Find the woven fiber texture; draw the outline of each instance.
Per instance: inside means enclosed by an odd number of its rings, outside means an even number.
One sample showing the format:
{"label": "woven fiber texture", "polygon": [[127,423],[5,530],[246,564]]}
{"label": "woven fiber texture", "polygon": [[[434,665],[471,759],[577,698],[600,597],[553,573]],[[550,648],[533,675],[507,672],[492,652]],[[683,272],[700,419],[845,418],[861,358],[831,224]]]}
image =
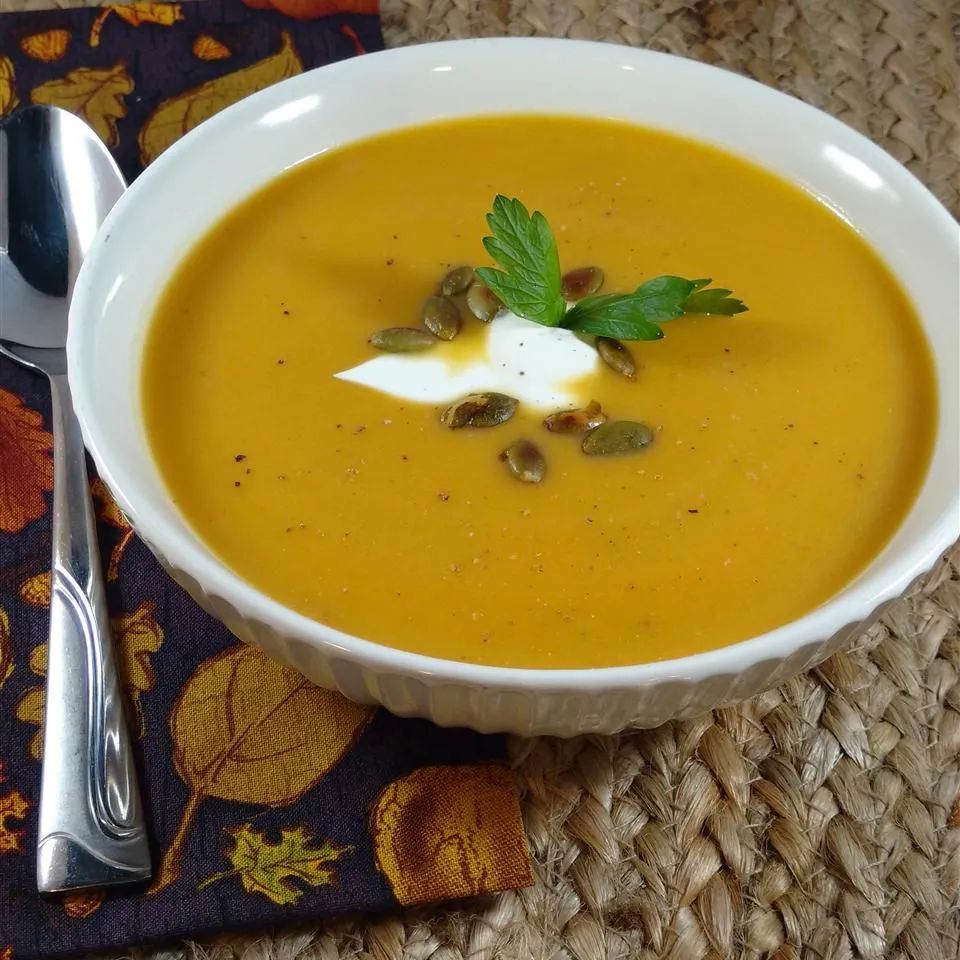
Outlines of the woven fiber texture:
{"label": "woven fiber texture", "polygon": [[[683,960],[954,960],[960,956],[960,552],[956,547],[938,569],[847,651],[775,691],[700,719],[610,738],[515,741],[512,750],[536,872],[534,888],[481,901],[378,919],[362,918],[304,930],[136,953],[136,957],[187,957],[208,960]],[[960,212],[960,4],[954,0],[701,0],[572,0],[381,0],[387,45],[478,35],[546,35],[610,40],[686,55],[742,72],[821,107],[868,135],[910,168],[955,213]],[[0,8],[24,5],[24,0],[0,0]]]}

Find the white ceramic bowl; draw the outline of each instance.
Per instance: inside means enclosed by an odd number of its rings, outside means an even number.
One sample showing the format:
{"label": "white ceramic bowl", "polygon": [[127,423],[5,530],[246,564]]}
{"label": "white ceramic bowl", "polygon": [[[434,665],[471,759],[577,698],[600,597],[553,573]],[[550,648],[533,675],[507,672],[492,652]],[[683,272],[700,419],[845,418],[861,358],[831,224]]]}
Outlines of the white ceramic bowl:
{"label": "white ceramic bowl", "polygon": [[[679,58],[613,45],[555,40],[485,39],[432,44],[360,57],[284,81],[222,112],[177,143],[139,178],[112,213],[80,272],[71,312],[68,351],[74,398],[86,441],[100,471],[138,532],[177,581],[236,634],[320,683],[359,701],[382,703],[393,712],[489,730],[568,735],[589,731],[612,732],[632,724],[650,726],[754,694],[818,662],[839,648],[926,570],[960,534],[958,378],[958,224],[910,173],[868,140],[821,112],[740,76]],[[941,416],[934,457],[921,494],[892,541],[862,575],[820,608],[774,631],[723,649],[665,662],[592,670],[532,670],[478,666],[402,652],[338,632],[296,613],[253,588],[217,559],[173,507],[145,441],[139,393],[141,354],[153,305],[173,268],[211,223],[282,170],[324,150],[382,131],[461,114],[546,112],[616,117],[685,134],[754,160],[820,197],[855,226],[889,264],[917,306],[936,356]]]}

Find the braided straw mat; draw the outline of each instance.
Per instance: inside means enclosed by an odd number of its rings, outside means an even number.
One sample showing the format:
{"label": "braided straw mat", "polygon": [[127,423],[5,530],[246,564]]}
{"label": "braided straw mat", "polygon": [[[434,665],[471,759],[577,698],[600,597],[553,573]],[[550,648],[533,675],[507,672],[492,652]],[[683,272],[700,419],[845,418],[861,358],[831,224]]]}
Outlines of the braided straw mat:
{"label": "braided straw mat", "polygon": [[[133,953],[136,957],[218,960],[602,960],[760,960],[958,960],[960,944],[960,547],[955,547],[936,570],[847,651],[778,689],[696,720],[613,737],[517,740],[511,746],[537,879],[533,888],[492,898],[376,919],[337,921],[312,929]],[[742,72],[821,107],[869,136],[911,169],[956,214],[960,208],[960,0],[572,0],[381,0],[387,45],[478,35],[546,35],[611,40],[693,57]],[[0,9],[51,5],[50,0],[0,0]]]}

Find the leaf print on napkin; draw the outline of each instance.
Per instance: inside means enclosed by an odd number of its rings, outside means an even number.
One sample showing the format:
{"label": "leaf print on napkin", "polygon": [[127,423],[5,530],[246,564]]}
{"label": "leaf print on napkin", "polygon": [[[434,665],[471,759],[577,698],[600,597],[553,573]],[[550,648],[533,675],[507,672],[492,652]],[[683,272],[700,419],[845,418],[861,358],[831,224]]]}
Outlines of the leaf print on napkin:
{"label": "leaf print on napkin", "polygon": [[135,2],[122,5],[106,5],[93,23],[89,39],[90,48],[99,46],[101,35],[105,21],[113,14],[135,28],[147,23],[168,27],[184,19],[182,5],[178,3],[158,2]]}
{"label": "leaf print on napkin", "polygon": [[379,0],[243,0],[246,6],[256,9],[272,9],[294,19],[304,20],[315,19],[339,13],[353,13],[375,15],[379,13]]}
{"label": "leaf print on napkin", "polygon": [[[18,790],[14,789],[0,796],[0,855],[8,853],[18,853],[22,852],[21,842],[25,831],[21,829],[13,829],[10,825],[10,820],[22,820],[31,806]],[[5,764],[0,760],[0,785],[6,781]]]}
{"label": "leaf print on napkin", "polygon": [[514,783],[509,770],[501,764],[422,767],[386,786],[370,809],[370,832],[374,840],[377,865],[387,879],[398,901],[404,906],[453,897],[474,896],[486,889],[528,886],[532,882],[527,851],[522,838]]}
{"label": "leaf print on napkin", "polygon": [[23,38],[20,42],[20,47],[24,54],[33,59],[43,62],[54,62],[62,58],[66,53],[71,37],[70,32],[64,29],[52,29],[42,33],[34,34]]}
{"label": "leaf print on napkin", "polygon": [[[42,757],[42,729],[44,706],[44,689],[40,686],[27,688],[22,695],[16,706],[15,715],[17,719],[37,728],[32,737],[29,744],[29,750],[32,757],[38,760]],[[45,643],[34,647],[30,654],[29,665],[32,672],[41,677],[45,676],[47,664],[47,646]]]}
{"label": "leaf print on napkin", "polygon": [[140,695],[153,689],[156,682],[156,672],[150,660],[150,654],[158,652],[163,642],[164,634],[154,616],[156,601],[144,600],[131,614],[123,614],[111,619],[111,625],[119,656],[119,669],[128,704],[132,711],[136,737],[142,737],[144,732],[142,711],[140,705]]}
{"label": "leaf print on napkin", "polygon": [[104,901],[105,897],[104,891],[100,889],[94,889],[61,896],[61,904],[66,915],[73,919],[84,919],[96,912]]}
{"label": "leaf print on napkin", "polygon": [[51,457],[52,437],[43,427],[41,414],[24,405],[20,397],[0,387],[0,532],[18,533],[31,521],[43,515],[47,507],[43,492],[52,490],[53,466]]}
{"label": "leaf print on napkin", "polygon": [[119,577],[119,568],[122,558],[134,535],[133,528],[120,509],[109,490],[100,478],[95,478],[91,484],[91,491],[96,503],[96,514],[100,520],[122,531],[122,537],[112,549],[106,575],[108,582],[115,582]]}
{"label": "leaf print on napkin", "polygon": [[108,147],[115,147],[119,141],[117,130],[117,120],[127,115],[123,98],[134,91],[134,82],[126,70],[126,64],[121,61],[108,68],[100,69],[81,67],[71,71],[62,78],[51,80],[35,88],[31,93],[31,101],[35,104],[45,104],[59,106],[85,119]]}
{"label": "leaf print on napkin", "polygon": [[32,606],[44,607],[49,606],[51,597],[51,571],[45,571],[28,578],[22,582],[18,590],[18,596],[21,601]]}
{"label": "leaf print on napkin", "polygon": [[281,48],[277,53],[249,66],[221,76],[160,103],[144,124],[139,134],[140,156],[144,165],[148,165],[178,139],[202,122],[232,103],[282,80],[302,72],[303,66],[288,31],[281,31]]}
{"label": "leaf print on napkin", "polygon": [[200,34],[194,40],[192,46],[192,53],[199,59],[205,61],[216,61],[231,57],[231,51],[227,46],[208,34]]}
{"label": "leaf print on napkin", "polygon": [[13,645],[10,631],[8,615],[4,609],[0,606],[0,688],[2,688],[6,680],[12,673],[14,669],[13,654]]}
{"label": "leaf print on napkin", "polygon": [[184,847],[199,807],[207,797],[277,807],[295,802],[333,768],[356,740],[374,712],[372,707],[356,704],[331,691],[322,689],[272,660],[251,646],[232,647],[201,663],[181,691],[169,717],[175,766],[190,793],[177,830],[166,852],[150,892],[155,893],[178,879]]}
{"label": "leaf print on napkin", "polygon": [[12,111],[19,103],[15,87],[15,73],[12,61],[7,56],[0,56],[0,117]]}
{"label": "leaf print on napkin", "polygon": [[329,841],[323,841],[319,847],[311,847],[312,838],[304,827],[281,830],[281,839],[276,843],[270,843],[264,834],[258,833],[248,823],[225,831],[234,838],[234,847],[225,854],[235,869],[224,871],[207,878],[198,885],[197,890],[202,890],[211,884],[228,877],[239,876],[245,891],[261,894],[279,905],[295,903],[302,895],[303,890],[285,881],[289,878],[294,878],[312,886],[326,885],[333,881],[334,871],[330,865],[346,853],[353,851],[351,847],[336,847]]}

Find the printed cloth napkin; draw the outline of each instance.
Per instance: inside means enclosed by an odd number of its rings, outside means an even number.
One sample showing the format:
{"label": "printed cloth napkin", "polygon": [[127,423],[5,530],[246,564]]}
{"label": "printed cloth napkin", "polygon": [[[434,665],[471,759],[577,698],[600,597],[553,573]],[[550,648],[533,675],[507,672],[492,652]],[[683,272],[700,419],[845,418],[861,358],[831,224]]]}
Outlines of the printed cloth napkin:
{"label": "printed cloth napkin", "polygon": [[[170,581],[132,531],[99,479],[92,479],[109,599],[156,871],[151,886],[41,897],[35,889],[35,845],[49,595],[51,455],[49,396],[44,380],[0,357],[0,960],[20,960],[305,920],[343,911],[369,911],[524,886],[531,878],[515,789],[504,763],[504,740],[397,718],[315,687],[237,640]],[[206,0],[200,3],[146,3],[0,15],[0,117],[27,103],[55,103],[81,114],[110,146],[129,179],[185,132],[229,103],[297,72],[382,46],[376,2],[362,0]]]}

